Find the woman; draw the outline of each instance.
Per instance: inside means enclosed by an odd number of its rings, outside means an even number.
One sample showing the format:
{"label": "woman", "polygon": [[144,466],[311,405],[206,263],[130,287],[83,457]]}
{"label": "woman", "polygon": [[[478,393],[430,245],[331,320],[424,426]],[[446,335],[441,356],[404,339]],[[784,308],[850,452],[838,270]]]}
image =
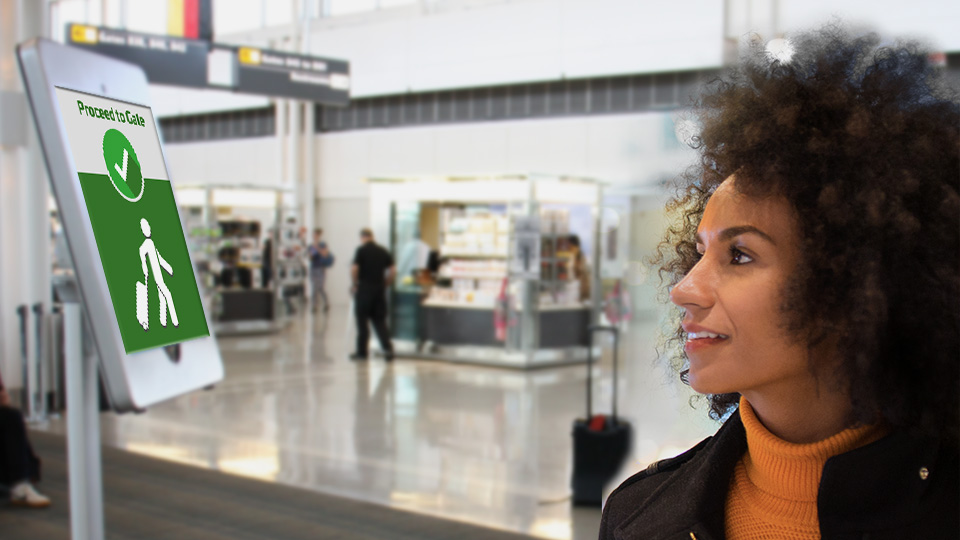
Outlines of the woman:
{"label": "woman", "polygon": [[662,269],[672,277],[670,297],[683,315],[674,342],[684,344],[674,363],[694,390],[708,397],[713,417],[726,419],[718,433],[680,456],[655,464],[624,482],[605,503],[600,537],[621,539],[862,538],[960,538],[958,446],[960,369],[960,99],[922,48],[910,43],[881,48],[875,35],[849,36],[842,28],[830,27],[789,40],[795,52],[789,59],[772,59],[758,43],[734,71],[708,88],[697,106],[703,129],[697,141],[701,165],[687,176],[688,189],[670,205],[682,217],[663,242]]}

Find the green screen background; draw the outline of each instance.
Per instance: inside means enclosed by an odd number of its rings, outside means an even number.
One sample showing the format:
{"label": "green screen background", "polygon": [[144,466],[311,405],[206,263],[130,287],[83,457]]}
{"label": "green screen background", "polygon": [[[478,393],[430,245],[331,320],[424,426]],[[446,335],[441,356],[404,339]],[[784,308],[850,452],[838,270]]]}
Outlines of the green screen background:
{"label": "green screen background", "polygon": [[[143,198],[135,204],[122,198],[107,175],[86,173],[79,173],[79,178],[104,270],[111,298],[117,316],[125,352],[131,353],[209,335],[202,305],[171,185],[168,180],[144,179]],[[168,310],[166,327],[160,326],[159,295],[151,268],[148,281],[149,330],[145,331],[138,322],[136,314],[136,281],[144,281],[139,249],[145,239],[140,226],[140,218],[146,218],[151,228],[151,236],[159,253],[173,267],[174,275],[164,274],[164,281],[171,292],[179,321],[179,326],[174,328]]]}

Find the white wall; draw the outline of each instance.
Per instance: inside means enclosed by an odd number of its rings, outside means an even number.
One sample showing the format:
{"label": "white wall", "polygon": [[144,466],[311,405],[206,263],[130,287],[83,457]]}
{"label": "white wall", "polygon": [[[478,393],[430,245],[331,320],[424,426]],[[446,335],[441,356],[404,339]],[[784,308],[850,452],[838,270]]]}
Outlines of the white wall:
{"label": "white wall", "polygon": [[[359,232],[361,228],[370,226],[373,221],[370,211],[370,203],[368,197],[342,197],[340,198],[322,198],[317,205],[316,226],[324,229],[324,240],[335,257],[334,265],[326,274],[325,289],[331,303],[345,305],[349,303],[350,269],[354,253],[359,244]],[[377,238],[378,243],[385,244],[389,241],[385,238]]]}
{"label": "white wall", "polygon": [[271,99],[266,97],[235,93],[229,91],[213,89],[196,89],[152,84],[150,88],[150,96],[152,109],[155,117],[160,118],[168,116],[186,115],[266,107],[271,103]]}
{"label": "white wall", "polygon": [[[851,23],[866,24],[886,34],[922,36],[946,51],[960,51],[960,3],[955,0],[826,0],[757,2],[749,0],[691,0],[684,2],[641,2],[637,0],[514,0],[507,2],[447,1],[312,21],[310,53],[350,60],[353,82],[352,95],[356,97],[569,78],[680,70],[718,66],[722,63],[725,33],[734,38],[754,31],[764,35],[818,26],[836,16]],[[217,37],[225,41],[261,43],[293,33],[298,27],[287,25]]]}
{"label": "white wall", "polygon": [[[462,2],[443,8],[402,9],[400,16],[385,12],[362,16],[315,20],[310,40],[311,53],[351,61],[353,97],[568,78],[700,68],[719,65],[722,59],[723,3],[715,0],[690,0],[683,2],[642,2],[635,0],[530,0],[488,3],[478,6]],[[248,32],[222,38],[228,41],[245,41],[263,38],[263,32]]]}
{"label": "white wall", "polygon": [[[765,35],[817,26],[835,16],[849,22],[869,25],[889,35],[920,35],[945,51],[960,51],[960,3],[955,0],[769,0],[688,0],[684,2],[644,2],[637,0],[446,0],[422,2],[311,21],[310,53],[351,61],[354,97],[569,78],[690,69],[717,66],[722,62],[724,33],[735,38],[754,31]],[[225,0],[214,6],[218,29],[250,28],[236,33],[217,33],[216,42],[264,46],[271,41],[287,48],[297,45],[287,38],[300,32],[300,24],[287,24],[300,17],[291,13],[301,2],[288,3],[250,0],[241,3]],[[159,88],[154,89],[152,102],[157,116],[246,108],[266,103],[266,98],[225,92]],[[62,0],[53,11],[52,32],[59,40],[66,21],[119,26],[117,0],[108,0],[108,19],[102,22],[97,1],[88,6],[86,0]],[[164,0],[137,0],[137,8],[127,10],[130,30],[162,32],[166,21]]]}
{"label": "white wall", "polygon": [[660,179],[663,174],[672,174],[693,157],[693,152],[677,143],[673,134],[673,113],[652,112],[638,114],[510,121],[403,128],[374,129],[322,134],[319,138],[317,152],[318,196],[322,198],[367,197],[367,186],[356,180],[372,176],[439,175],[517,172],[540,172],[593,177],[617,185],[643,186]]}
{"label": "white wall", "polygon": [[170,176],[175,186],[180,185],[240,185],[264,187],[283,187],[283,179],[281,173],[278,145],[275,137],[262,137],[165,145],[164,149],[168,164]]}
{"label": "white wall", "polygon": [[899,0],[817,0],[781,1],[779,23],[782,30],[796,30],[817,26],[835,16],[848,23],[867,25],[887,36],[923,38],[944,51],[960,51],[960,3],[955,0],[914,0],[907,2]]}

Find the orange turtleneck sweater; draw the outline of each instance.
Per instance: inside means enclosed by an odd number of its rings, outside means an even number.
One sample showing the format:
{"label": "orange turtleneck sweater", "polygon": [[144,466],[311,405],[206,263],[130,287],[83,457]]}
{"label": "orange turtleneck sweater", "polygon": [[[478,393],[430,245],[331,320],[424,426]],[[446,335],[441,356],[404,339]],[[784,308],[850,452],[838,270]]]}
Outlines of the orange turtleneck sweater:
{"label": "orange turtleneck sweater", "polygon": [[768,431],[759,421],[749,403],[741,397],[739,411],[745,429],[748,449],[735,468],[726,501],[725,516],[725,532],[728,540],[755,539],[820,540],[817,504],[818,489],[824,465],[830,457],[844,453],[879,439],[883,432],[876,426],[850,428],[819,442],[807,444],[796,444],[783,441]]}

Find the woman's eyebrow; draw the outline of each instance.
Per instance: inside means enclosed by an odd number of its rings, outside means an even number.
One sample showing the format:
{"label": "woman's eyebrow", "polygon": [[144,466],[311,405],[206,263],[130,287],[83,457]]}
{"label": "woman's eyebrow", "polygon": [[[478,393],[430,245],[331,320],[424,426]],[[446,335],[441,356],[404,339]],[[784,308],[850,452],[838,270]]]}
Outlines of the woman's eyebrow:
{"label": "woman's eyebrow", "polygon": [[[749,225],[744,225],[742,226],[737,226],[724,229],[719,235],[719,239],[722,241],[727,241],[743,234],[753,233],[759,236],[775,246],[776,244],[772,237],[756,227]],[[703,244],[702,237],[698,231],[695,235],[695,241],[699,244]]]}

